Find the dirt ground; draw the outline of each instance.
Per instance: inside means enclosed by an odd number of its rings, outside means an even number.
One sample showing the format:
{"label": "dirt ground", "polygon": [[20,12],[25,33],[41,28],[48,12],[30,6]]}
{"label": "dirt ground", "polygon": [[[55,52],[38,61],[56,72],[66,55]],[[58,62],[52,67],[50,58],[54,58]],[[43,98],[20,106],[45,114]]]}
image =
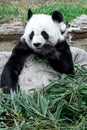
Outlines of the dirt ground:
{"label": "dirt ground", "polygon": [[0,0],[0,4],[7,3],[13,4],[17,5],[20,9],[21,10],[22,10],[28,7],[32,7],[39,6],[41,4],[49,2],[52,2],[54,0]]}
{"label": "dirt ground", "polygon": [[21,8],[19,9],[23,9],[31,6],[34,7],[44,3],[47,4],[45,3],[49,4],[57,2],[62,3],[66,3],[70,4],[68,3],[73,4],[80,4],[81,2],[81,5],[86,6],[87,4],[86,0],[0,0],[0,5],[4,3],[18,4],[17,5]]}
{"label": "dirt ground", "polygon": [[5,42],[0,42],[0,52],[3,51],[12,51],[12,50],[16,44],[15,43],[17,42],[13,41],[8,41],[10,42],[3,41]]}
{"label": "dirt ground", "polygon": [[[11,41],[7,42],[3,41],[5,42],[0,42],[0,51],[12,51],[12,50],[16,44],[17,41]],[[78,47],[87,51],[87,46],[86,42],[87,44],[87,39],[82,40],[74,41],[73,42],[73,43],[69,45],[73,46]]]}

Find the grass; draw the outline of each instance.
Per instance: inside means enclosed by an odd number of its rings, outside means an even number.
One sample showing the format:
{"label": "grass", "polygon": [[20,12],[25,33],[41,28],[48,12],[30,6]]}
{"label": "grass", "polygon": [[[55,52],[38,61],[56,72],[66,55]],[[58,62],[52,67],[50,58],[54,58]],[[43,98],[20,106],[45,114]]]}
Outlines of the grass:
{"label": "grass", "polygon": [[[82,14],[87,14],[87,8],[82,6],[79,4],[74,4],[76,5],[72,4],[70,4],[55,2],[57,3],[52,4],[52,2],[50,5],[46,3],[47,4],[43,4],[37,7],[30,8],[32,9],[34,13],[38,13],[53,14],[51,13],[55,10],[60,10],[62,13],[64,17],[64,21],[67,23],[69,22],[74,18]],[[15,17],[19,18],[19,17],[23,19],[26,19],[27,9],[30,7],[26,7],[28,8],[26,9],[23,8],[23,10],[21,9],[16,5],[6,4],[2,4],[2,6],[0,8],[0,22],[2,22],[8,20],[9,20]]]}
{"label": "grass", "polygon": [[50,14],[54,11],[57,10],[61,11],[64,17],[64,21],[67,23],[71,21],[73,19],[82,14],[87,14],[87,8],[85,8],[79,5],[64,4],[55,3],[57,4],[49,5],[44,5],[40,6],[35,9],[34,8],[34,13],[41,13]]}
{"label": "grass", "polygon": [[58,79],[54,80],[50,80],[50,84],[41,92],[35,92],[34,95],[30,96],[28,95],[26,96],[25,94],[21,95],[20,93],[11,93],[11,95],[7,95],[1,94],[0,107],[0,130],[26,130],[46,130],[44,129],[51,130],[86,130],[87,128],[87,69],[86,69],[83,67],[77,66],[79,67],[75,67],[76,72],[77,72],[74,78],[68,77],[68,76],[64,74],[65,75],[58,74]]}
{"label": "grass", "polygon": [[17,17],[19,14],[19,10],[17,6],[15,5],[6,4],[2,4],[2,6],[0,6],[0,23],[3,22],[11,20],[13,17]]}
{"label": "grass", "polygon": [[[33,12],[37,14],[38,13],[43,13],[51,15],[53,11],[57,10],[61,11],[64,17],[64,21],[67,23],[71,21],[73,19],[82,14],[87,14],[87,8],[83,7],[79,5],[74,5],[66,4],[62,4],[62,5],[58,3],[51,5],[43,5],[33,9]],[[25,18],[28,16],[24,15],[28,13],[24,13],[22,17]]]}

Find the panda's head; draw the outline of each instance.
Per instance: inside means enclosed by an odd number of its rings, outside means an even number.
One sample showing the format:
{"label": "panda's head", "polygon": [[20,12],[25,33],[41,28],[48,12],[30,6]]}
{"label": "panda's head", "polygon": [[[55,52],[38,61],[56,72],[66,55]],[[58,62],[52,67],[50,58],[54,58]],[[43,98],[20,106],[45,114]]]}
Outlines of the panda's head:
{"label": "panda's head", "polygon": [[49,45],[54,46],[59,42],[57,41],[62,41],[64,39],[64,35],[63,37],[62,32],[64,32],[66,28],[66,26],[63,22],[63,18],[62,14],[58,11],[54,11],[52,14],[52,16],[44,14],[33,14],[31,10],[29,8],[28,13],[28,21],[26,26],[25,29],[24,35],[21,37],[24,38],[29,47],[33,49],[35,51],[40,51],[40,49],[45,45]]}

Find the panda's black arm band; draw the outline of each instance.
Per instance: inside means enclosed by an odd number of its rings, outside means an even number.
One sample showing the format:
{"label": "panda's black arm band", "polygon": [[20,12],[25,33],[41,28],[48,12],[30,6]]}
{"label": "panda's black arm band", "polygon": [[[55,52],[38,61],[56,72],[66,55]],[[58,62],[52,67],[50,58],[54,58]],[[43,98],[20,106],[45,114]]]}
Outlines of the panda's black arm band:
{"label": "panda's black arm band", "polygon": [[52,67],[57,71],[61,73],[64,73],[73,75],[74,74],[74,70],[72,56],[69,45],[68,45],[66,41],[61,41],[63,42],[59,43],[55,46],[56,50],[59,54],[59,56],[54,59],[50,59],[49,62]]}
{"label": "panda's black arm band", "polygon": [[1,86],[3,90],[5,93],[9,93],[10,91],[10,89],[14,91],[15,90],[16,90],[17,83],[18,81],[18,77],[20,73],[21,72],[25,61],[27,57],[28,56],[32,53],[34,52],[29,48],[24,39],[22,40],[20,40],[13,50],[11,55],[5,66],[1,75]]}

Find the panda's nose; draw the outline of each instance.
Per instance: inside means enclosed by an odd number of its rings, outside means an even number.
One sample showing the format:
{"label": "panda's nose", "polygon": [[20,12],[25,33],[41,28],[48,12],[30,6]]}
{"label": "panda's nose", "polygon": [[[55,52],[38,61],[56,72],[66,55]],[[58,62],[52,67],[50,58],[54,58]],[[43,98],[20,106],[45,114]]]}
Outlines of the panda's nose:
{"label": "panda's nose", "polygon": [[36,47],[38,47],[42,44],[40,43],[35,43],[33,45]]}

